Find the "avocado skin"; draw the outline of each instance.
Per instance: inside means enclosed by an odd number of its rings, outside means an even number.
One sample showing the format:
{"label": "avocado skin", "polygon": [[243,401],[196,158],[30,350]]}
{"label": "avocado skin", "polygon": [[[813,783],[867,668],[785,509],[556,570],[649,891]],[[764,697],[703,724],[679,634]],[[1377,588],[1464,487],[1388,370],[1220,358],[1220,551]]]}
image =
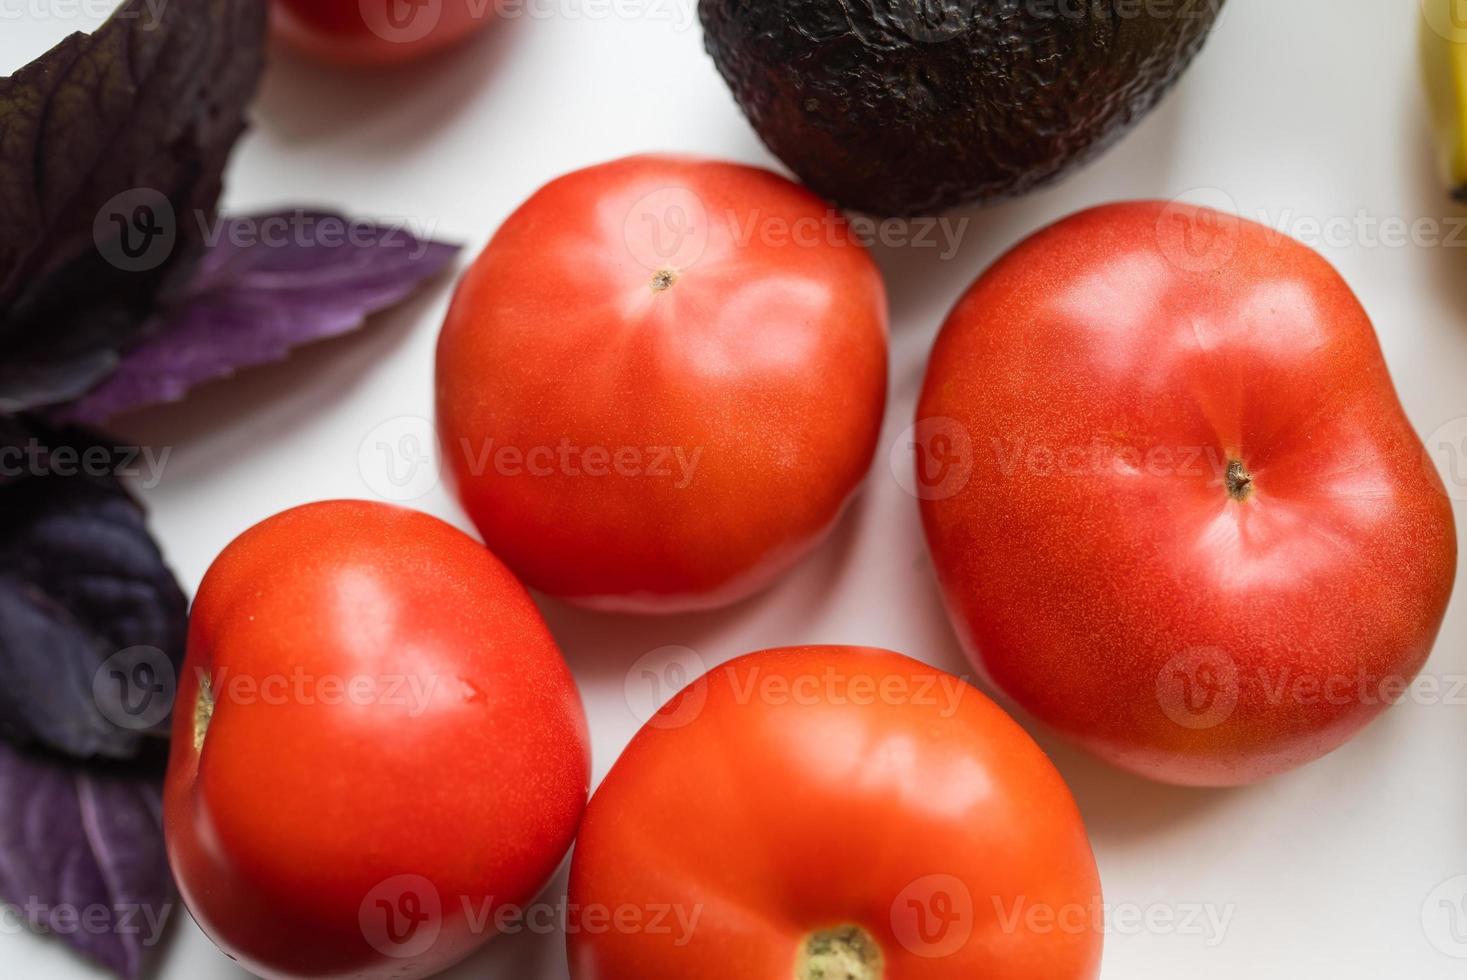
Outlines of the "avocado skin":
{"label": "avocado skin", "polygon": [[763,141],[811,188],[843,206],[879,215],[932,213],[969,202],[989,202],[1031,191],[1102,153],[1157,104],[1197,54],[1223,7],[1224,0],[699,0],[707,50]]}

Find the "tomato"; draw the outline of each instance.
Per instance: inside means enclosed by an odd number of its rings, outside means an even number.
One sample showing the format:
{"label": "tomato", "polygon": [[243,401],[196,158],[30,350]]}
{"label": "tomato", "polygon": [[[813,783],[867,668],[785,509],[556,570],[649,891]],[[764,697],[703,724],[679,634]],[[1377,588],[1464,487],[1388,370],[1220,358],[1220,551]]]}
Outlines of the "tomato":
{"label": "tomato", "polygon": [[1035,743],[993,703],[963,681],[894,652],[846,647],[802,647],[754,653],[713,670],[678,694],[634,738],[591,800],[575,850],[570,884],[569,959],[574,980],[973,980],[1077,980],[1098,976],[1103,935],[1100,883],[1085,830],[1065,783]]}
{"label": "tomato", "polygon": [[495,5],[484,0],[273,0],[272,27],[282,39],[306,53],[329,62],[352,65],[387,65],[419,59],[462,41],[494,20]]}
{"label": "tomato", "polygon": [[663,612],[723,605],[759,590],[812,548],[828,532],[869,468],[884,413],[887,365],[885,292],[878,270],[841,215],[792,182],[756,168],[696,159],[643,156],[581,170],[544,186],[508,219],[464,278],[443,327],[436,356],[439,439],[462,502],[486,541],[529,585],[552,595],[603,608]]}
{"label": "tomato", "polygon": [[1033,236],[984,273],[953,311],[935,344],[917,413],[916,444],[924,525],[950,613],[975,662],[997,688],[1040,719],[1117,765],[1163,781],[1205,785],[1247,784],[1313,760],[1341,745],[1398,697],[1423,665],[1440,627],[1455,575],[1455,533],[1448,499],[1400,405],[1367,313],[1337,272],[1315,252],[1271,229],[1206,209],[1147,201],[1085,211]]}
{"label": "tomato", "polygon": [[589,784],[588,735],[579,696],[559,650],[524,589],[503,566],[471,538],[433,517],[380,504],[336,500],[289,510],[251,528],[227,547],[208,571],[193,608],[165,794],[165,827],[170,861],[187,905],[208,936],[249,970],[266,978],[396,978],[428,976],[456,962],[488,938],[497,909],[530,900],[564,858],[583,811]]}

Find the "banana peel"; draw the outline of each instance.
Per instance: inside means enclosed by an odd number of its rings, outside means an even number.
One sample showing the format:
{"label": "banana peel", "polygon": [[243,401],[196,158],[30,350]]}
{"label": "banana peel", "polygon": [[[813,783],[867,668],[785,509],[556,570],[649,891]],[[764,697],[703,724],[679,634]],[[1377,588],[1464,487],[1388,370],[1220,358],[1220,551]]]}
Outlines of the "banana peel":
{"label": "banana peel", "polygon": [[1467,0],[1422,0],[1421,52],[1443,177],[1454,196],[1460,201],[1467,202]]}

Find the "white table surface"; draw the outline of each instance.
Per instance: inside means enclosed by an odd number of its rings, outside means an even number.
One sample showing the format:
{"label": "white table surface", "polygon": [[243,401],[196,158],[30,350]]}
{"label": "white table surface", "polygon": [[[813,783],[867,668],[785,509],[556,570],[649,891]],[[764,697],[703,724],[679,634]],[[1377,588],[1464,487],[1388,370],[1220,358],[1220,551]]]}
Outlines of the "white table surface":
{"label": "white table surface", "polygon": [[[1362,0],[1232,0],[1213,38],[1178,90],[1110,155],[1055,189],[982,212],[972,212],[959,252],[945,261],[930,249],[877,249],[892,296],[892,395],[882,445],[865,491],[832,538],[773,590],[728,612],[670,618],[610,618],[540,602],[582,686],[592,728],[598,780],[636,729],[641,705],[626,693],[629,666],[664,645],[691,647],[708,665],[765,646],[813,642],[885,645],[960,673],[967,669],[940,607],[913,500],[900,488],[887,457],[909,419],[933,334],[958,293],[986,264],[1028,232],[1080,207],[1121,198],[1225,195],[1244,214],[1308,237],[1343,271],[1373,316],[1407,409],[1420,432],[1467,433],[1467,234],[1456,245],[1392,243],[1392,223],[1461,221],[1435,180],[1417,71],[1415,3]],[[1117,772],[1038,732],[1072,787],[1087,821],[1113,913],[1103,968],[1107,980],[1365,978],[1451,979],[1467,973],[1467,912],[1452,922],[1441,902],[1467,897],[1467,686],[1467,611],[1455,601],[1427,670],[1443,688],[1407,701],[1330,758],[1264,785],[1240,791],[1193,791],[1154,785]],[[608,7],[579,0],[543,0],[535,17],[509,22],[438,62],[402,71],[350,76],[277,54],[230,174],[226,203],[234,209],[314,202],[416,223],[477,249],[525,196],[554,174],[637,151],[679,150],[771,164],[705,55],[690,0],[639,0],[640,18],[593,16]],[[142,411],[114,427],[129,439],[172,451],[161,483],[145,492],[155,530],[186,589],[195,588],[213,556],[243,528],[285,507],[330,496],[374,496],[382,465],[359,466],[359,449],[370,434],[418,432],[431,412],[431,355],[449,291],[446,282],[355,335],[196,393],[184,408]],[[0,72],[15,68],[72,29],[89,29],[100,19],[53,0],[0,0]],[[500,939],[448,977],[558,980],[567,976],[561,935],[523,935]],[[0,937],[0,977],[62,979],[101,976],[58,943],[8,931]],[[156,976],[168,980],[243,977],[182,915],[165,944]],[[413,504],[467,527],[453,500],[432,480]]]}

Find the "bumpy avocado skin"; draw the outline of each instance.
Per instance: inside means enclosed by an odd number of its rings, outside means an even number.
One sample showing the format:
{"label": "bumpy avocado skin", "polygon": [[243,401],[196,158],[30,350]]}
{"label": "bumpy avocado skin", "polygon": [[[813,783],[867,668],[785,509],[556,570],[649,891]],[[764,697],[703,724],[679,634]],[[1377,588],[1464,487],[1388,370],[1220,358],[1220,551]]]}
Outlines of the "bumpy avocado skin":
{"label": "bumpy avocado skin", "polygon": [[1224,0],[699,0],[707,50],[764,142],[810,187],[844,206],[879,215],[932,213],[967,202],[996,200],[1032,190],[1099,155],[1156,105],[1197,54],[1223,7]]}

